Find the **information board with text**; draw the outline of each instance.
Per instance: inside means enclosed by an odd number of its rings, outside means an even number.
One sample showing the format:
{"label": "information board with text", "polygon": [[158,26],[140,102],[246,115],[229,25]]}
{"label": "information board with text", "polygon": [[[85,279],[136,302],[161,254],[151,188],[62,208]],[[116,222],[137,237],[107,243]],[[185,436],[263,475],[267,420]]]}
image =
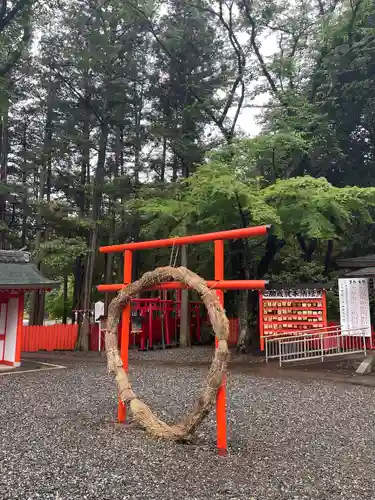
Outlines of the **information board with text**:
{"label": "information board with text", "polygon": [[344,279],[339,279],[339,292],[340,314],[340,320],[342,335],[361,336],[371,337],[371,325],[369,301],[368,278],[346,278]]}

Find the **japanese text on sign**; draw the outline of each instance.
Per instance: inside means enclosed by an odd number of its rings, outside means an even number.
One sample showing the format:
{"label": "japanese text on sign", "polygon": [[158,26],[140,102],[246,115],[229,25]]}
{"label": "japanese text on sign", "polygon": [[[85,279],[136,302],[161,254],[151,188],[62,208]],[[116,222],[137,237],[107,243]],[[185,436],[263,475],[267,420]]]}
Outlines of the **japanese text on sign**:
{"label": "japanese text on sign", "polygon": [[368,279],[364,278],[352,278],[348,279],[339,279],[340,320],[342,335],[361,336],[371,337],[371,325],[368,288]]}

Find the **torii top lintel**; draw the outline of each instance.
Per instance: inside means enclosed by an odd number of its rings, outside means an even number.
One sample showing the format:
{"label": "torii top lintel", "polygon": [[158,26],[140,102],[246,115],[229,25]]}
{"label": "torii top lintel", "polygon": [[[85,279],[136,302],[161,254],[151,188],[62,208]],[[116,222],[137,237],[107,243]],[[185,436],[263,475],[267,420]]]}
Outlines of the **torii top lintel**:
{"label": "torii top lintel", "polygon": [[270,225],[266,225],[262,226],[250,227],[238,229],[187,236],[164,239],[129,243],[100,247],[100,253],[122,252],[129,250],[142,250],[159,248],[203,243],[218,240],[230,240],[251,237],[265,236],[270,231],[271,227]]}

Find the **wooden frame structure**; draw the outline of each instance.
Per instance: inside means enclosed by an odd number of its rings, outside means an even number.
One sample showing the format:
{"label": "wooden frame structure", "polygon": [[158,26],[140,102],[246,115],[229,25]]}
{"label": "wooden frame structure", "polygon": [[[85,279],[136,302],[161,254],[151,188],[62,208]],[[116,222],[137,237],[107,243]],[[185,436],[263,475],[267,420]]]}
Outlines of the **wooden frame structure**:
{"label": "wooden frame structure", "polygon": [[[222,305],[224,305],[224,290],[232,290],[245,289],[262,290],[266,288],[268,282],[264,280],[224,280],[224,241],[243,238],[266,236],[271,226],[263,226],[253,227],[188,236],[157,240],[121,244],[101,247],[99,252],[104,253],[120,252],[124,254],[124,275],[122,284],[104,284],[97,287],[100,292],[113,292],[122,289],[132,281],[132,263],[133,251],[180,246],[214,241],[214,263],[215,275],[213,281],[207,281],[208,285],[215,290]],[[218,454],[224,456],[227,452],[227,430],[226,407],[226,395],[225,380],[217,393],[216,408],[217,442]],[[124,369],[128,371],[128,355],[130,326],[131,306],[130,302],[124,309],[122,315],[121,344],[121,357]],[[158,285],[156,289],[170,290],[184,288],[182,283],[171,282]],[[118,421],[124,423],[126,418],[126,409],[120,401],[118,407]]]}

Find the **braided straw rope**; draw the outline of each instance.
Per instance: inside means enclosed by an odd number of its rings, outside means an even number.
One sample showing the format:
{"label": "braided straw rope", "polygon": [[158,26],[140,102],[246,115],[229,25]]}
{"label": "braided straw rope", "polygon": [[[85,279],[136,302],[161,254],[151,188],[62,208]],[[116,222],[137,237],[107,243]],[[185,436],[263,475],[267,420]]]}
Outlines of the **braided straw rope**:
{"label": "braided straw rope", "polygon": [[[122,289],[109,305],[107,325],[105,340],[108,367],[109,371],[114,373],[117,384],[119,398],[125,405],[129,405],[135,421],[143,428],[154,436],[177,441],[188,441],[198,426],[209,413],[215,402],[217,392],[221,385],[226,371],[229,352],[227,342],[229,334],[229,325],[228,320],[215,292],[208,288],[207,284],[201,277],[184,267],[175,268],[169,267],[163,267],[144,274],[142,278]],[[150,408],[137,397],[133,390],[127,374],[123,367],[118,348],[117,330],[122,310],[131,300],[135,296],[143,290],[167,281],[175,281],[184,283],[199,294],[207,309],[214,333],[218,339],[218,343],[210,369],[205,382],[205,387],[190,413],[181,421],[173,425],[169,425],[157,418],[152,412]]]}

